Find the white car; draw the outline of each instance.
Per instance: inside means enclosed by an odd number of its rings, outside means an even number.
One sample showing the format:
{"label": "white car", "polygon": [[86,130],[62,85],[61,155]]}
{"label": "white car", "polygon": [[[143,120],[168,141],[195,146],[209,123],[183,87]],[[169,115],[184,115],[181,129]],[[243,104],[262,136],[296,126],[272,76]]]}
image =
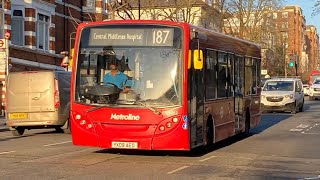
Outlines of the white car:
{"label": "white car", "polygon": [[309,96],[309,85],[307,84],[303,84],[303,91],[305,96]]}
{"label": "white car", "polygon": [[261,94],[261,108],[262,112],[275,111],[288,111],[294,114],[299,110],[300,112],[303,111],[304,103],[304,99],[303,86],[301,80],[297,78],[277,78],[273,79],[270,79],[266,81],[263,87]]}
{"label": "white car", "polygon": [[315,79],[310,87],[309,92],[309,99],[312,100],[316,99],[320,99],[320,79]]}

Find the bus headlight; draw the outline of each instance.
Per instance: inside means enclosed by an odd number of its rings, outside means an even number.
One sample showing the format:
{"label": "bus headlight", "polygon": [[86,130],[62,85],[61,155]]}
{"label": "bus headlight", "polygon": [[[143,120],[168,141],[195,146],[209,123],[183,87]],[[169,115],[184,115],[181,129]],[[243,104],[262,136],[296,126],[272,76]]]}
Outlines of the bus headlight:
{"label": "bus headlight", "polygon": [[81,115],[77,114],[75,117],[76,120],[80,120],[81,119]]}

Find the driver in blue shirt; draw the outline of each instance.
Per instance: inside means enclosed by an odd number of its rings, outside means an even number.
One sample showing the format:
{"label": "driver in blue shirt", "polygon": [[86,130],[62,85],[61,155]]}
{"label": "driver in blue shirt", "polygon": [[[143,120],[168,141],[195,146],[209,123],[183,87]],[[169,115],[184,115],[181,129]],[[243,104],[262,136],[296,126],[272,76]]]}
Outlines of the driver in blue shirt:
{"label": "driver in blue shirt", "polygon": [[117,87],[118,88],[122,90],[122,92],[126,92],[128,91],[126,87],[125,88],[125,84],[128,79],[128,77],[126,75],[119,71],[117,67],[115,62],[113,60],[110,64],[110,67],[111,71],[109,73],[105,74],[103,78],[103,82],[107,85],[110,85],[110,83],[116,85]]}

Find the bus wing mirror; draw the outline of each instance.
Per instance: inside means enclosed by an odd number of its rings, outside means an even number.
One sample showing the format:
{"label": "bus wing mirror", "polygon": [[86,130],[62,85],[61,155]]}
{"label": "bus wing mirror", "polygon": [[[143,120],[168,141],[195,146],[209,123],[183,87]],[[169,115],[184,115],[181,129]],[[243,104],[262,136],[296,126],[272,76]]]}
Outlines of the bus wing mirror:
{"label": "bus wing mirror", "polygon": [[194,50],[193,53],[193,61],[194,69],[200,70],[203,69],[203,51],[201,50]]}

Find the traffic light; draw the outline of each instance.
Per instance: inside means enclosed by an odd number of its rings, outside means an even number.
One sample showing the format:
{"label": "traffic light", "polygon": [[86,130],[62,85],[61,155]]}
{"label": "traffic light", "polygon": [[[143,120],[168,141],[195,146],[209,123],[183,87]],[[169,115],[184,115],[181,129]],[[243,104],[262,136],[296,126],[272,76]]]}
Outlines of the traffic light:
{"label": "traffic light", "polygon": [[293,60],[291,60],[288,64],[288,66],[292,68],[294,65],[295,64]]}

